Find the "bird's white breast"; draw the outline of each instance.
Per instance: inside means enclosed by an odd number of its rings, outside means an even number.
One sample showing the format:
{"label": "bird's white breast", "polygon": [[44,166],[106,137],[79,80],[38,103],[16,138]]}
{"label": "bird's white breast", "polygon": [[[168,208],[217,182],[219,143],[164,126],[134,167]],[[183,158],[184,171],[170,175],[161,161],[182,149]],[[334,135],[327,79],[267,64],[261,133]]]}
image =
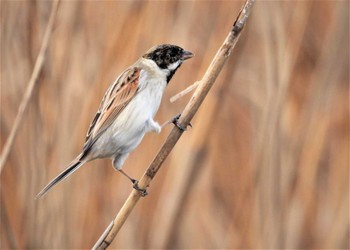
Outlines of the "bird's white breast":
{"label": "bird's white breast", "polygon": [[160,105],[163,94],[167,84],[166,79],[166,72],[162,71],[153,61],[145,59],[140,62],[141,69],[139,83],[139,90],[137,93],[125,108],[107,130],[101,136],[96,142],[94,146],[96,146],[100,149],[98,155],[93,158],[112,157],[117,154],[124,154],[128,153],[138,146],[147,131],[147,122],[149,119],[153,119]]}

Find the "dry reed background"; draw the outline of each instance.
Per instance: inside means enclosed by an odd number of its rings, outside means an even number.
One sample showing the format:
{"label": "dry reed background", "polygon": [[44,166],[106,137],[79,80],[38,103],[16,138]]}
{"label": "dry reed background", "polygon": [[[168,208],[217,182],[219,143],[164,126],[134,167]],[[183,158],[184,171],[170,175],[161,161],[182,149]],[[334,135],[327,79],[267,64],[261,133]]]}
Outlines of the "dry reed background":
{"label": "dry reed background", "polygon": [[[259,1],[255,6],[251,17],[232,56],[193,122],[194,128],[189,130],[181,139],[152,184],[149,196],[140,202],[111,246],[117,248],[284,248],[302,249],[313,248],[345,249],[349,247],[349,1]],[[33,196],[79,152],[88,126],[106,89],[118,74],[154,44],[171,43],[180,45],[196,54],[195,58],[185,63],[173,79],[166,92],[156,120],[162,122],[180,111],[188,100],[187,96],[172,105],[169,101],[170,97],[201,77],[231,26],[242,4],[237,1],[134,1],[63,1],[60,5],[45,65],[29,108],[1,177],[1,248],[88,248],[92,246],[124,201],[131,189],[130,183],[122,176],[114,171],[109,160],[100,160],[89,163],[53,190],[43,200],[35,201]],[[10,131],[34,64],[48,19],[51,2],[1,1],[1,150]],[[170,131],[167,127],[160,135],[149,134],[123,167],[134,177],[140,177]]]}

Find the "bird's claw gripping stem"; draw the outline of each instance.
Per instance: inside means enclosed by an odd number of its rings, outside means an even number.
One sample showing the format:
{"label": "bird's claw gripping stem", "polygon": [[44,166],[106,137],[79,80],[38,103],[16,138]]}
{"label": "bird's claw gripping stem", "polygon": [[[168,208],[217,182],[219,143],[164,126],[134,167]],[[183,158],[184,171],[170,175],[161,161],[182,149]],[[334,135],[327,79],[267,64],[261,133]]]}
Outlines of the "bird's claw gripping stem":
{"label": "bird's claw gripping stem", "polygon": [[[187,127],[185,127],[180,124],[179,123],[179,119],[181,115],[181,113],[179,114],[173,117],[175,118],[172,119],[172,123],[183,132],[187,130]],[[192,124],[190,123],[187,125],[190,126],[192,129]]]}
{"label": "bird's claw gripping stem", "polygon": [[148,193],[146,189],[143,189],[138,186],[138,180],[133,180],[133,188],[138,191],[139,191],[141,196],[144,197],[148,195]]}

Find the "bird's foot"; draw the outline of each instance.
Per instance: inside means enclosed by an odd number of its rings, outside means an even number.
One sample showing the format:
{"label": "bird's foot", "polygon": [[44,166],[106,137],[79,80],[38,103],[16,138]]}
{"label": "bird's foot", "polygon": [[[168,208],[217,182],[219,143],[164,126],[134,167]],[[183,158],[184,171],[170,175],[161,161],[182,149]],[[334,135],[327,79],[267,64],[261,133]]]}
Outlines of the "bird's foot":
{"label": "bird's foot", "polygon": [[[177,115],[172,118],[171,122],[178,128],[182,131],[183,131],[183,132],[187,130],[187,127],[185,127],[180,124],[179,123],[179,118],[181,117],[181,113]],[[190,123],[187,125],[190,126],[192,129],[192,124]]]}
{"label": "bird's foot", "polygon": [[133,188],[138,191],[139,191],[141,196],[144,197],[148,195],[148,193],[146,189],[143,189],[138,186],[138,180],[132,179],[133,184]]}

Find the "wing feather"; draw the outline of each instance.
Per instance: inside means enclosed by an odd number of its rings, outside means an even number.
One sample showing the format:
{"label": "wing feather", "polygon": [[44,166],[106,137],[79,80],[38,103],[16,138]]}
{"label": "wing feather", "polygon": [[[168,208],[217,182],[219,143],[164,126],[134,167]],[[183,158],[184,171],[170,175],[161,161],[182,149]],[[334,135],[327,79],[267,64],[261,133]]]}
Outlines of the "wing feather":
{"label": "wing feather", "polygon": [[139,80],[141,69],[136,67],[131,67],[122,73],[115,83],[110,86],[101,102],[99,109],[90,125],[86,138],[86,141],[84,146],[84,150],[87,151],[100,136],[115,120],[133,98],[136,94],[139,88]]}

